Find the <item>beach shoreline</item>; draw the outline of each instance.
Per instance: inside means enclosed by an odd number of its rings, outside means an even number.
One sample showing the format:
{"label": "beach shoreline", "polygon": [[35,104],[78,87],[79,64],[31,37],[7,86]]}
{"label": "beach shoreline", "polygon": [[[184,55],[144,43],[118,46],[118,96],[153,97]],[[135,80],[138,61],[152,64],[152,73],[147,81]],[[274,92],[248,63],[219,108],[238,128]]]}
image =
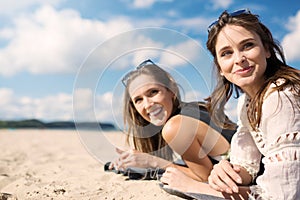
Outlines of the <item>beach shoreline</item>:
{"label": "beach shoreline", "polygon": [[[1,148],[0,163],[0,193],[6,193],[11,195],[10,199],[43,199],[47,200],[54,199],[98,199],[112,199],[116,200],[121,199],[162,199],[173,200],[181,198],[169,194],[164,191],[158,186],[159,182],[157,181],[126,180],[125,176],[111,172],[105,172],[103,168],[103,163],[107,161],[100,162],[101,158],[95,156],[81,136],[76,130],[19,129],[14,130],[2,129],[0,132],[0,144]],[[107,157],[107,159],[112,158],[116,155],[114,151],[105,149],[105,145],[101,145],[101,141],[95,141],[100,143],[96,150]],[[120,139],[120,132],[106,132],[109,136],[107,140],[123,144],[125,138]]]}

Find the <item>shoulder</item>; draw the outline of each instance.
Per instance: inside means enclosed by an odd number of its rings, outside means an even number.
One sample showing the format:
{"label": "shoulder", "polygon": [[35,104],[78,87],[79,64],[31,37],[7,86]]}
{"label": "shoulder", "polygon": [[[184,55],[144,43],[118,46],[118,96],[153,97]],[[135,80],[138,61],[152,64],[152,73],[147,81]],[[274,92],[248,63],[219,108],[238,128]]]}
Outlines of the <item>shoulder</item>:
{"label": "shoulder", "polygon": [[[296,96],[295,92],[293,92],[292,87],[288,85],[281,88],[279,87],[286,83],[286,80],[282,78],[280,78],[275,81],[276,82],[271,83],[264,96],[264,99],[266,99],[273,95],[273,98],[276,95],[280,94],[284,94],[288,96]],[[279,88],[281,89],[278,89]]]}
{"label": "shoulder", "polygon": [[188,116],[180,114],[177,114],[169,119],[164,126],[162,130],[163,134],[171,133],[181,131],[181,130],[186,131],[193,129],[196,130],[200,123],[201,124],[208,126],[207,124],[198,119]]}
{"label": "shoulder", "polygon": [[177,114],[169,119],[166,123],[163,128],[163,130],[167,131],[174,130],[178,130],[180,128],[189,124],[196,123],[200,123],[201,121],[192,117],[180,114]]}
{"label": "shoulder", "polygon": [[[172,117],[167,121],[162,130],[162,134],[163,138],[167,141],[172,141],[175,137],[178,138],[178,137],[181,138],[181,142],[182,141],[188,138],[189,135],[191,135],[191,133],[195,133],[195,129],[196,131],[198,126],[199,127],[200,120],[195,119],[191,117],[179,114]],[[203,123],[204,125],[206,124],[204,123]]]}
{"label": "shoulder", "polygon": [[179,114],[177,115],[176,115],[170,118],[166,123],[163,128],[163,131],[166,132],[172,131],[174,129],[178,129],[181,125],[182,119],[184,116]]}
{"label": "shoulder", "polygon": [[278,87],[285,83],[285,80],[283,79],[278,79],[276,82],[272,83],[266,92],[265,96],[264,94],[263,107],[270,106],[274,107],[280,105],[291,105],[295,104],[296,105],[298,104],[299,106],[299,94],[295,94],[291,87],[287,86],[279,90]]}

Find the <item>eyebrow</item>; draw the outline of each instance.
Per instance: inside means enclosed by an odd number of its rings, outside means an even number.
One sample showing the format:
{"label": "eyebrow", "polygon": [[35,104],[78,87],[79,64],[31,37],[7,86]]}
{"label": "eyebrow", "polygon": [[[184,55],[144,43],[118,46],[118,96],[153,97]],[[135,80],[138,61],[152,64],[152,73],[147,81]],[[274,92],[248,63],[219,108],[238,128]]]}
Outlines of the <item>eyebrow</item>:
{"label": "eyebrow", "polygon": [[[248,42],[251,41],[257,41],[255,39],[251,37],[252,38],[247,38],[239,42],[239,44],[243,44]],[[223,47],[218,51],[218,54],[223,51],[229,48],[230,48],[232,47],[228,45]]]}
{"label": "eyebrow", "polygon": [[[146,94],[151,90],[154,88],[152,87],[148,89],[142,93],[142,95]],[[140,98],[141,95],[138,95],[132,98],[133,102],[134,101],[139,98]]]}
{"label": "eyebrow", "polygon": [[[157,86],[153,86],[151,87],[142,93],[143,95],[146,94],[146,95],[153,90],[159,90],[161,89]],[[139,98],[140,98],[141,95],[138,95],[133,98],[131,99],[134,101]]]}

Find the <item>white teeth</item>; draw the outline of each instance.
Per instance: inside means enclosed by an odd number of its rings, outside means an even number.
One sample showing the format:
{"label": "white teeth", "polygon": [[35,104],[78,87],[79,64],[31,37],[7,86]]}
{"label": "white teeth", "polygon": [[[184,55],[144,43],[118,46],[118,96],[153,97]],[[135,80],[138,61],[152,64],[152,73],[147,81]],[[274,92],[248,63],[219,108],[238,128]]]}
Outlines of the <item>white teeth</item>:
{"label": "white teeth", "polygon": [[148,114],[151,116],[154,116],[158,114],[162,109],[163,108],[158,108]]}
{"label": "white teeth", "polygon": [[167,118],[166,112],[165,111],[163,107],[159,105],[154,105],[150,110],[150,112],[148,112],[150,119],[151,123],[157,126],[161,126],[162,125],[166,122]]}

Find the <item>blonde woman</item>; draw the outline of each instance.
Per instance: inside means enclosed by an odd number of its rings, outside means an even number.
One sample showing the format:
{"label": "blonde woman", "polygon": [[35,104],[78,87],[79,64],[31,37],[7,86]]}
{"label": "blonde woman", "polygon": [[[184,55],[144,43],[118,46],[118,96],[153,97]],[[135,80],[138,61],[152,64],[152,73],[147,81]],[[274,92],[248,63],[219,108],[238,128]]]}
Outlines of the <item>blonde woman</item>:
{"label": "blonde woman", "polygon": [[[133,137],[134,150],[125,151],[118,150],[119,154],[119,158],[115,161],[111,163],[110,168],[125,169],[129,167],[156,168],[160,168],[164,169],[170,166],[175,167],[193,179],[200,181],[207,181],[214,164],[218,162],[219,158],[224,154],[228,154],[231,138],[235,127],[227,118],[226,123],[232,124],[233,130],[223,130],[211,121],[205,104],[196,102],[190,103],[181,102],[178,86],[171,75],[150,60],[146,60],[134,70],[127,74],[123,79],[123,83],[125,87],[124,106],[124,118],[126,130],[129,136]],[[184,162],[180,164],[173,164],[177,154]]]}

